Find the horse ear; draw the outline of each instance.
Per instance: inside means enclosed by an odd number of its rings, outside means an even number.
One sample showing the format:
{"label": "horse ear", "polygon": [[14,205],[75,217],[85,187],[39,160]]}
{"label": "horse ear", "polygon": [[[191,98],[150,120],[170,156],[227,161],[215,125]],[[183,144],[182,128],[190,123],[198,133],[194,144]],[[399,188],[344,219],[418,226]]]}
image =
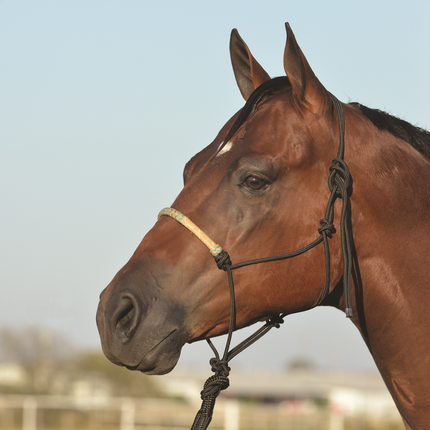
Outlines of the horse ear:
{"label": "horse ear", "polygon": [[270,77],[267,73],[252,55],[248,47],[238,33],[237,29],[233,29],[231,33],[230,46],[230,53],[234,74],[239,88],[244,99],[247,100],[253,91],[259,86],[270,79]]}
{"label": "horse ear", "polygon": [[329,95],[326,90],[314,74],[298,44],[290,26],[289,23],[286,23],[287,39],[284,54],[284,68],[292,86],[294,95],[305,105],[309,107],[313,110],[319,110],[320,106]]}

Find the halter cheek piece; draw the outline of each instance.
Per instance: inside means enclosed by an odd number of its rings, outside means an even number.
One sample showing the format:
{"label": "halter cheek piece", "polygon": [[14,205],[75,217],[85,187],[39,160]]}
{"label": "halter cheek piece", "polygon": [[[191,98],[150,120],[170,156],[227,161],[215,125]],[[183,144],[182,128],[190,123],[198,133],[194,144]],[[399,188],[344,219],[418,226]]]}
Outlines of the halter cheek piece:
{"label": "halter cheek piece", "polygon": [[336,231],[333,224],[334,212],[334,204],[337,198],[342,198],[342,209],[340,223],[341,242],[344,266],[343,271],[343,283],[345,303],[345,313],[348,318],[352,317],[351,292],[352,259],[351,246],[351,230],[348,224],[349,207],[350,203],[349,198],[351,182],[349,170],[344,160],[344,116],[342,106],[336,97],[330,94],[337,112],[340,139],[337,157],[331,163],[328,185],[331,193],[327,204],[325,216],[321,221],[318,230],[320,236],[308,245],[294,252],[275,256],[251,260],[236,264],[232,264],[229,255],[188,218],[184,214],[173,208],[164,208],[157,217],[166,216],[171,217],[190,231],[207,247],[214,258],[219,269],[226,271],[229,283],[231,308],[229,329],[224,353],[221,359],[210,339],[206,340],[216,356],[210,360],[214,375],[207,380],[201,393],[202,405],[196,416],[191,430],[205,430],[211,421],[216,398],[222,389],[226,389],[229,385],[228,377],[230,370],[228,362],[246,348],[255,342],[274,327],[279,328],[286,314],[281,314],[267,321],[259,330],[229,351],[233,332],[235,328],[236,313],[234,287],[232,271],[241,267],[291,258],[302,254],[323,242],[325,258],[325,280],[323,290],[315,306],[319,305],[328,294],[330,283],[330,256],[328,240]]}

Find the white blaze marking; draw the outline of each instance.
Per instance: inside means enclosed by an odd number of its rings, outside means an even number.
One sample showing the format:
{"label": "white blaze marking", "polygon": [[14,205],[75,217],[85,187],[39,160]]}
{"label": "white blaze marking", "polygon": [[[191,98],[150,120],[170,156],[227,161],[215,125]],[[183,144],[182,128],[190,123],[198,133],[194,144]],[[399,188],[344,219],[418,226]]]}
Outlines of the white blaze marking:
{"label": "white blaze marking", "polygon": [[230,141],[226,143],[224,147],[220,150],[216,156],[218,156],[231,150],[232,146],[232,142]]}

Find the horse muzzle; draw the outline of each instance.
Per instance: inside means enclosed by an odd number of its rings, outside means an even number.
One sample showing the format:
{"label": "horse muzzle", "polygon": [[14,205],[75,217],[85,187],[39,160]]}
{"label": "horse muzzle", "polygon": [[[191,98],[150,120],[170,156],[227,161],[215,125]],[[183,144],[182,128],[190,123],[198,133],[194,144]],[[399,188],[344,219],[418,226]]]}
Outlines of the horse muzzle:
{"label": "horse muzzle", "polygon": [[108,286],[101,296],[97,312],[97,324],[101,340],[103,352],[110,361],[117,365],[123,366],[131,370],[137,370],[147,374],[166,374],[174,368],[179,358],[181,349],[189,337],[183,327],[184,315],[179,305],[171,301],[159,300],[153,296],[151,300],[143,300],[138,293],[134,292],[130,289],[122,289],[112,288]]}

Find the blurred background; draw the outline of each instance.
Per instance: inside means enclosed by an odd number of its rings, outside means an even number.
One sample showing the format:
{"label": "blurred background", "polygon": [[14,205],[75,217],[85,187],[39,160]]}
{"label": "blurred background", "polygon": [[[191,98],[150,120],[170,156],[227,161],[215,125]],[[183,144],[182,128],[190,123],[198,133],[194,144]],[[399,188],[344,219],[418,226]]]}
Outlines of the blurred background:
{"label": "blurred background", "polygon": [[[95,399],[117,415],[92,423],[132,428],[139,423],[137,399],[190,399],[198,396],[200,384],[209,374],[210,350],[204,342],[185,346],[178,367],[168,376],[150,378],[114,367],[102,356],[95,321],[98,295],[127,260],[154,222],[160,209],[170,205],[182,187],[182,170],[188,159],[212,141],[223,124],[244,104],[231,69],[228,47],[231,28],[237,28],[259,62],[273,76],[283,75],[284,23],[288,20],[311,66],[323,84],[343,102],[358,101],[370,107],[382,109],[423,128],[430,127],[430,57],[428,53],[430,3],[422,1],[270,1],[143,1],[132,0],[46,1],[0,1],[0,180],[2,207],[0,214],[0,391],[4,408],[0,422],[1,428],[50,425],[41,410],[76,410],[80,398],[79,416],[63,414],[51,419],[52,426],[84,427],[82,399],[87,407]],[[373,361],[359,334],[341,312],[331,309],[318,309],[288,317],[281,329],[272,332],[234,360],[231,395],[225,394],[220,427],[238,425],[237,404],[269,404],[288,415],[293,410],[325,410],[326,425],[333,429],[354,424],[338,419],[342,411],[357,409],[357,416],[369,415],[369,402],[392,410]],[[250,334],[245,329],[234,337],[235,342]],[[260,391],[246,384],[252,379],[257,387],[268,386]],[[133,401],[108,403],[119,396]],[[54,408],[46,396],[57,398]],[[286,389],[275,389],[276,380]],[[335,394],[336,387],[348,390]],[[378,400],[368,398],[380,392]]]}

